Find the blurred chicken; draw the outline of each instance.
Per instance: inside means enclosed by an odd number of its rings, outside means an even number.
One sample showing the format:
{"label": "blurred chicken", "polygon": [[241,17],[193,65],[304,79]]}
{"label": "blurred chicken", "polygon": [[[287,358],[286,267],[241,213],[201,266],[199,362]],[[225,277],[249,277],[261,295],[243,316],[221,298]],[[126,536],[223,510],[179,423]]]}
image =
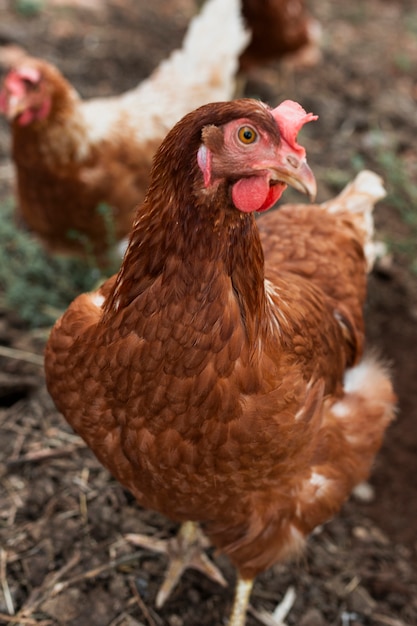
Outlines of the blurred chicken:
{"label": "blurred chicken", "polygon": [[92,253],[101,263],[105,263],[109,246],[125,238],[130,230],[136,205],[142,201],[148,184],[149,172],[154,153],[170,128],[187,112],[209,101],[230,99],[234,92],[238,57],[249,40],[241,17],[239,0],[209,0],[190,25],[181,49],[176,51],[156,69],[150,77],[132,90],[119,96],[84,101],[54,66],[40,59],[24,58],[6,75],[0,95],[0,109],[11,122],[13,158],[16,170],[19,208],[25,222],[42,240],[51,251],[70,253]]}
{"label": "blurred chicken", "polygon": [[242,13],[251,33],[251,41],[240,57],[240,69],[245,71],[271,60],[286,58],[298,59],[302,64],[314,65],[320,57],[319,45],[320,31],[320,24],[311,17],[306,9],[304,0],[242,0]]}
{"label": "blurred chicken", "polygon": [[[321,205],[287,205],[255,222],[254,211],[264,212],[275,204],[288,184],[314,197],[316,186],[303,149],[295,140],[301,126],[315,117],[290,100],[273,109],[258,101],[246,99],[206,105],[185,117],[171,131],[157,152],[145,201],[138,213],[120,272],[96,292],[79,296],[53,328],[45,353],[46,382],[57,407],[114,476],[135,495],[139,503],[182,523],[174,561],[158,601],[159,606],[187,564],[211,573],[205,557],[198,557],[190,522],[199,522],[212,544],[229,556],[239,575],[230,626],[242,626],[254,578],[276,562],[299,554],[312,530],[335,514],[356,484],[367,477],[386,428],[393,417],[395,400],[388,372],[375,357],[363,356],[364,330],[362,311],[366,290],[367,254],[372,261],[372,206],[385,193],[377,175],[364,171],[340,196]],[[139,536],[136,543],[152,546],[152,541]],[[168,552],[157,539],[154,548]]]}

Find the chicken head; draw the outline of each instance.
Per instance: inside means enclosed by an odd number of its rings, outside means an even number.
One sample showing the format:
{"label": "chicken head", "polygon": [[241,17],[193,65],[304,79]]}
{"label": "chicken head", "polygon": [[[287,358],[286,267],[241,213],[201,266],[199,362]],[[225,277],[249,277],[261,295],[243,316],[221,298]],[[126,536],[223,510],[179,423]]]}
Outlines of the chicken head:
{"label": "chicken head", "polygon": [[5,115],[8,120],[12,121],[16,119],[20,125],[24,126],[29,124],[36,120],[42,120],[47,117],[51,109],[52,100],[47,86],[47,82],[43,80],[42,72],[35,65],[28,63],[10,71],[5,78],[0,94],[0,111]]}
{"label": "chicken head", "polygon": [[254,124],[253,119],[241,118],[230,121],[222,127],[208,126],[203,129],[203,142],[198,151],[198,164],[203,173],[205,187],[215,189],[219,180],[230,174],[237,180],[232,186],[232,197],[235,207],[244,212],[264,211],[270,208],[278,201],[288,184],[313,198],[316,194],[316,184],[314,176],[306,161],[305,149],[297,144],[296,136],[303,124],[318,117],[311,114],[307,114],[298,103],[287,101],[271,111],[270,127]]}

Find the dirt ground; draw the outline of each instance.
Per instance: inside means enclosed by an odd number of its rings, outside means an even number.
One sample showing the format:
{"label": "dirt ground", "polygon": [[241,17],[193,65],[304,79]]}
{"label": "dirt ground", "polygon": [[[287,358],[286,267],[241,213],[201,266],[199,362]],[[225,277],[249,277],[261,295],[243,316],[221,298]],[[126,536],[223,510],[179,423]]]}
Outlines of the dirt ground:
{"label": "dirt ground", "polygon": [[[153,603],[165,566],[164,559],[129,545],[123,536],[130,531],[168,536],[175,531],[174,525],[152,512],[139,510],[132,498],[107,474],[57,413],[45,390],[41,358],[45,330],[29,331],[15,313],[0,305],[0,464],[0,624],[87,626],[175,626],[216,625],[225,623],[231,603],[234,574],[226,559],[215,556],[230,585],[225,590],[194,572],[187,573],[165,607],[157,611]],[[273,609],[291,586],[296,599],[285,621],[290,626],[417,626],[417,279],[410,266],[417,260],[416,230],[396,206],[396,194],[401,193],[392,177],[388,182],[389,197],[378,205],[376,219],[378,239],[394,242],[392,254],[384,258],[370,277],[367,317],[369,344],[378,348],[391,362],[399,401],[398,419],[389,431],[370,480],[370,488],[353,496],[336,518],[313,533],[305,556],[296,564],[278,565],[258,578],[251,600],[254,609]],[[322,59],[317,67],[293,70],[289,65],[272,64],[251,76],[245,92],[275,104],[285,98],[294,98],[321,117],[305,131],[309,160],[319,182],[319,200],[328,198],[363,165],[391,178],[395,169],[383,168],[383,155],[394,156],[417,187],[417,10],[413,0],[371,0],[354,3],[311,0],[310,7],[322,26]],[[0,0],[0,45],[16,44],[55,63],[85,97],[118,93],[138,83],[179,43],[195,8],[193,0],[108,0],[80,0],[69,7],[61,0],[47,2]],[[12,194],[9,133],[4,119],[0,123],[0,193]],[[251,613],[247,626],[259,624]]]}

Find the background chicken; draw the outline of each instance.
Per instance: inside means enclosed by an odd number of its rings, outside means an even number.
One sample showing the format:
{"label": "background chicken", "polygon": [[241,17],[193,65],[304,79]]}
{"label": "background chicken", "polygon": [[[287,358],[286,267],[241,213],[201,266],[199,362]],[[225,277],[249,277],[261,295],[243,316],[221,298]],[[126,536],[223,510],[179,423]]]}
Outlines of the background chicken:
{"label": "background chicken", "polygon": [[120,96],[84,101],[54,66],[40,59],[25,58],[6,76],[0,96],[0,108],[12,123],[13,157],[16,170],[19,209],[27,225],[38,234],[50,250],[60,252],[78,252],[93,254],[103,264],[107,258],[107,249],[127,235],[130,229],[136,205],[142,201],[146,188],[153,154],[167,132],[186,112],[209,101],[228,99],[233,95],[235,74],[239,55],[248,41],[241,17],[239,0],[209,0],[191,23],[181,49],[176,51],[136,88]]}
{"label": "background chicken", "polygon": [[242,625],[254,577],[277,561],[299,554],[309,533],[337,511],[355,484],[367,476],[384,431],[393,416],[395,399],[388,373],[375,357],[363,356],[364,336],[362,310],[366,289],[367,254],[371,257],[371,212],[374,201],[385,194],[377,176],[366,172],[336,199],[319,206],[289,205],[259,220],[260,233],[252,215],[271,207],[289,184],[314,196],[315,182],[296,137],[302,125],[315,117],[289,101],[273,110],[250,99],[204,106],[177,123],[158,151],[144,204],[138,214],[122,268],[99,292],[78,297],[52,331],[46,350],[46,374],[49,391],[65,417],[117,479],[134,494],[139,503],[181,522],[198,521],[214,545],[229,556],[239,575],[230,626]]}
{"label": "background chicken", "polygon": [[320,30],[319,23],[311,17],[306,9],[304,0],[242,0],[242,13],[251,33],[251,41],[240,56],[240,67],[244,71],[268,61],[296,55],[306,63],[313,64],[319,59],[319,53],[318,42]]}

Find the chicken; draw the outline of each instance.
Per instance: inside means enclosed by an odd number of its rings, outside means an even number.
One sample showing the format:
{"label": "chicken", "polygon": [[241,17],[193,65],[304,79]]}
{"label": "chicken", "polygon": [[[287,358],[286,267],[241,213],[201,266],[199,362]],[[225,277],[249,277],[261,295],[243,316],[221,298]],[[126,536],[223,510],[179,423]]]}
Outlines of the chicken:
{"label": "chicken", "polygon": [[312,64],[316,63],[320,55],[318,44],[320,37],[320,24],[309,15],[306,9],[304,0],[242,0],[242,13],[251,33],[251,39],[249,44],[240,56],[240,67],[242,71],[247,71],[251,68],[272,60],[284,57],[298,58],[305,63]]}
{"label": "chicken", "polygon": [[109,249],[129,234],[136,205],[142,201],[146,190],[153,154],[170,128],[187,112],[212,100],[227,100],[233,96],[239,55],[249,40],[243,23],[239,0],[210,0],[191,23],[181,49],[176,51],[156,69],[149,78],[130,91],[118,96],[84,101],[54,66],[42,59],[24,58],[5,78],[0,96],[0,109],[11,122],[13,158],[17,176],[17,190],[20,213],[26,223],[41,239],[52,252],[93,254],[102,265],[106,263]]}
{"label": "chicken", "polygon": [[372,258],[371,207],[384,193],[377,175],[364,172],[339,197],[322,205],[288,205],[255,221],[254,211],[264,212],[275,204],[288,184],[314,197],[317,185],[296,137],[303,124],[316,118],[289,100],[272,109],[258,100],[243,99],[206,105],[185,116],[167,136],[156,155],[145,200],[138,212],[120,272],[95,292],[78,296],[53,328],[45,351],[46,384],[56,405],[102,463],[143,505],[185,525],[180,531],[185,565],[196,563],[195,553],[186,555],[191,523],[199,522],[210,542],[229,557],[239,574],[229,626],[243,626],[252,580],[276,562],[299,554],[312,530],[336,513],[355,485],[367,477],[386,428],[393,417],[395,398],[387,369],[373,355],[364,355],[363,305],[366,291],[367,257]]}

